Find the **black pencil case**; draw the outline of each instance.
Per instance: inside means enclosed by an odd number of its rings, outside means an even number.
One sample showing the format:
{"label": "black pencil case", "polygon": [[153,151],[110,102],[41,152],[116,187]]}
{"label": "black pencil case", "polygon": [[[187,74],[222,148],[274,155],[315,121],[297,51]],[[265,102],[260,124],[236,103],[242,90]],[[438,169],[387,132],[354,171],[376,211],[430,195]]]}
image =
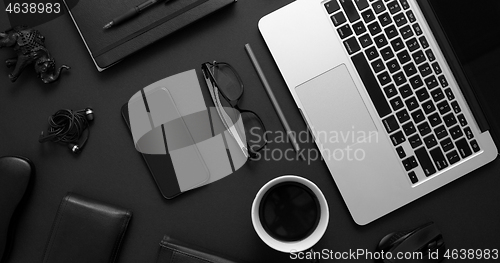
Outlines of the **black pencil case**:
{"label": "black pencil case", "polygon": [[126,232],[127,227],[132,215],[130,211],[90,199],[70,192],[62,201],[60,205],[52,227],[51,234],[47,243],[43,263],[110,263],[115,262],[121,244]]}

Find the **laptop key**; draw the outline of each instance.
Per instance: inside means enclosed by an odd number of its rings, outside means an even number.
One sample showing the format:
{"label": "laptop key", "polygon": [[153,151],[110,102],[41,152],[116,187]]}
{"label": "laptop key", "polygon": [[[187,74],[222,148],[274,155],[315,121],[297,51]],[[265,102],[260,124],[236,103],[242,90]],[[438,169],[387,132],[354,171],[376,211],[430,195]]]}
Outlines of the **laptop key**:
{"label": "laptop key", "polygon": [[382,34],[378,35],[378,36],[374,38],[374,41],[378,48],[381,48],[387,45],[388,43],[387,39],[384,34]]}
{"label": "laptop key", "polygon": [[379,55],[379,54],[376,48],[374,46],[369,48],[365,51],[366,57],[367,55],[368,60],[370,60],[370,61],[378,57]]}
{"label": "laptop key", "polygon": [[423,64],[418,67],[420,72],[422,76],[422,77],[426,78],[425,77],[432,73],[432,70],[429,64],[427,63],[425,63]]}
{"label": "laptop key", "polygon": [[393,73],[399,70],[400,68],[399,64],[396,59],[394,59],[388,62],[387,63],[387,67],[391,74],[392,73]]}
{"label": "laptop key", "polygon": [[422,86],[423,86],[423,82],[419,75],[417,75],[411,78],[410,79],[410,83],[413,89],[416,89]]}
{"label": "laptop key", "polygon": [[378,60],[373,61],[371,64],[372,67],[376,74],[377,73],[378,73],[384,70],[385,68],[385,66],[382,60],[380,59],[376,59]]}
{"label": "laptop key", "polygon": [[451,100],[455,99],[455,97],[451,89],[450,88],[446,88],[444,92],[445,92],[446,96],[449,99],[447,100],[453,101]]}
{"label": "laptop key", "polygon": [[410,63],[406,65],[403,68],[407,77],[410,77],[417,73],[417,70],[414,64],[415,63]]}
{"label": "laptop key", "polygon": [[423,110],[419,109],[411,113],[413,121],[417,124],[425,120],[425,116],[422,111]]}
{"label": "laptop key", "polygon": [[359,13],[358,12],[352,1],[353,0],[339,0],[339,1],[343,8],[350,22],[352,23],[360,19]]}
{"label": "laptop key", "polygon": [[[468,157],[468,156],[472,155],[472,151],[466,139],[464,138],[463,138],[455,142],[458,151],[461,157],[464,158]],[[477,149],[478,149],[479,152],[479,146]]]}
{"label": "laptop key", "polygon": [[425,147],[422,147],[416,150],[415,149],[415,154],[425,175],[428,177],[435,173],[437,171],[436,170],[429,156]]}
{"label": "laptop key", "polygon": [[474,152],[476,152],[480,151],[480,148],[476,140],[472,140],[470,143],[471,147]]}
{"label": "laptop key", "polygon": [[409,177],[411,182],[413,183],[411,184],[414,184],[418,183],[418,179],[414,171],[410,171],[408,174]]}
{"label": "laptop key", "polygon": [[394,50],[394,52],[398,52],[400,50],[404,48],[404,44],[401,38],[399,37],[391,41],[391,45]]}
{"label": "laptop key", "polygon": [[448,135],[448,133],[444,125],[442,125],[438,126],[438,127],[434,129],[435,134],[436,134],[438,140],[440,140]]}
{"label": "laptop key", "polygon": [[414,149],[422,145],[423,144],[421,139],[420,138],[418,134],[416,134],[408,138],[408,140],[412,148]]}
{"label": "laptop key", "polygon": [[379,80],[382,86],[384,86],[390,83],[391,79],[390,80],[390,76],[387,71],[385,71],[383,72],[376,77],[379,79]]}
{"label": "laptop key", "polygon": [[434,62],[433,64],[432,62],[432,67],[434,71],[435,74],[438,75],[442,73],[442,71],[441,67],[440,67],[438,62]]}
{"label": "laptop key", "polygon": [[439,81],[441,84],[441,85],[443,88],[448,87],[449,84],[448,83],[444,75],[442,75],[438,77]]}
{"label": "laptop key", "polygon": [[407,50],[405,50],[401,51],[401,52],[397,54],[398,59],[402,65],[407,63],[407,62],[411,61],[411,58]]}
{"label": "laptop key", "polygon": [[442,88],[437,88],[431,91],[431,95],[433,98],[434,102],[438,102],[443,99],[445,98],[445,97],[441,89]]}
{"label": "laptop key", "polygon": [[436,59],[431,49],[427,49],[425,52],[427,57],[430,62],[431,60],[431,62],[436,60]]}
{"label": "laptop key", "polygon": [[408,18],[408,19],[410,22],[411,23],[415,22],[416,20],[414,13],[413,14],[412,10],[408,10],[406,13],[406,15]]}
{"label": "laptop key", "polygon": [[386,8],[383,2],[382,1],[378,1],[372,4],[372,6],[376,14],[378,14],[386,10]]}
{"label": "laptop key", "polygon": [[410,7],[408,1],[406,0],[400,0],[400,3],[403,9],[405,10],[409,8]]}
{"label": "laptop key", "polygon": [[361,49],[355,37],[352,37],[343,42],[349,54],[351,55],[357,52]]}
{"label": "laptop key", "polygon": [[413,92],[411,88],[408,84],[405,85],[399,88],[399,92],[403,98],[404,99],[405,99],[413,94]]}
{"label": "laptop key", "polygon": [[471,127],[466,127],[465,129],[464,127],[464,132],[467,138],[468,140],[469,138],[469,140],[474,138],[474,136],[470,128]]}
{"label": "laptop key", "polygon": [[394,81],[397,86],[400,86],[404,84],[405,82],[406,84],[406,77],[405,77],[403,72],[399,72],[394,75],[393,76]]}
{"label": "laptop key", "polygon": [[365,31],[366,33],[366,27],[365,27],[363,22],[361,21],[357,22],[357,23],[353,25],[353,29],[356,35],[358,35],[358,36],[364,33]]}
{"label": "laptop key", "polygon": [[[416,129],[413,123],[411,122],[410,122],[406,123],[406,124],[402,126],[404,132],[406,136],[409,136],[416,132]],[[395,119],[394,120],[395,122]]]}
{"label": "laptop key", "polygon": [[442,170],[449,166],[444,155],[442,151],[439,147],[436,148],[430,151],[430,155],[431,155],[435,165],[436,166],[438,170]]}
{"label": "laptop key", "polygon": [[390,136],[391,141],[392,141],[394,146],[397,146],[402,143],[406,141],[406,139],[402,131],[399,131]]}
{"label": "laptop key", "polygon": [[387,86],[383,89],[387,97],[387,98],[391,98],[397,95],[398,93],[394,85],[393,86],[392,84]]}
{"label": "laptop key", "polygon": [[434,135],[432,134],[429,135],[425,137],[424,138],[424,142],[427,148],[429,149],[437,145],[437,141]]}
{"label": "laptop key", "polygon": [[382,30],[378,22],[376,21],[372,23],[367,26],[369,31],[372,36],[374,36],[381,32]]}
{"label": "laptop key", "polygon": [[364,34],[364,35],[358,38],[359,42],[363,48],[365,48],[369,46],[373,43],[371,37],[370,38],[369,34]]}
{"label": "laptop key", "polygon": [[403,166],[407,172],[408,171],[409,171],[413,169],[412,164],[410,158],[407,158],[402,161]]}
{"label": "laptop key", "polygon": [[405,109],[402,110],[396,113],[396,118],[397,116],[398,120],[401,124],[406,122],[406,121],[410,120],[410,117],[407,110]]}
{"label": "laptop key", "polygon": [[447,127],[450,127],[456,124],[457,122],[457,121],[453,113],[450,113],[446,115],[443,118],[443,119]]}
{"label": "laptop key", "polygon": [[421,136],[424,136],[430,133],[431,131],[431,129],[428,123],[429,122],[425,122],[417,126],[417,128]]}
{"label": "laptop key", "polygon": [[361,15],[365,23],[368,23],[374,20],[375,18],[375,16],[372,10],[370,9],[367,10],[360,14]]}
{"label": "laptop key", "polygon": [[[432,101],[430,100],[429,100],[422,104],[422,107],[424,111],[427,115],[431,113],[436,109]],[[426,88],[422,88],[421,90],[417,91],[417,96],[421,93],[428,92],[424,89]],[[424,93],[427,94],[427,98],[429,97],[428,93]]]}
{"label": "laptop key", "polygon": [[408,25],[404,26],[404,27],[400,29],[400,33],[405,40],[413,36],[414,35],[412,30],[410,26]]}
{"label": "laptop key", "polygon": [[407,107],[410,112],[416,109],[419,105],[416,98],[414,97],[412,97],[408,99],[405,102],[405,103]]}
{"label": "laptop key", "polygon": [[439,85],[437,79],[436,80],[435,76],[432,75],[428,77],[424,80],[428,89],[431,90],[438,86]]}
{"label": "laptop key", "polygon": [[452,107],[455,113],[457,113],[457,114],[461,112],[460,106],[459,105],[457,101],[453,101],[451,104]]}
{"label": "laptop key", "polygon": [[337,31],[341,39],[344,39],[352,35],[353,33],[351,28],[348,23],[343,26],[338,28]]}
{"label": "laptop key", "polygon": [[366,1],[368,0],[355,0],[355,2],[358,8],[358,10],[362,11],[363,10],[369,6],[368,2]]}
{"label": "laptop key", "polygon": [[385,30],[384,30],[389,40],[390,39],[391,39],[397,36],[398,36],[398,32],[395,26],[393,25],[388,26]]}
{"label": "laptop key", "polygon": [[415,156],[411,156],[403,160],[403,165],[405,168],[405,169],[407,172],[414,168],[418,166],[417,159],[416,161]]}
{"label": "laptop key", "polygon": [[387,4],[387,8],[388,8],[391,14],[394,14],[400,11],[401,9],[401,8],[398,2],[396,1],[398,0],[395,0]]}
{"label": "laptop key", "polygon": [[324,4],[326,10],[328,14],[331,14],[336,11],[340,9],[340,7],[336,0],[335,0],[328,2]]}
{"label": "laptop key", "polygon": [[355,67],[357,70],[361,79],[378,113],[381,118],[387,115],[392,112],[392,111],[380,87],[377,82],[377,80],[373,74],[371,69],[366,59],[362,53],[358,53],[351,58]]}
{"label": "laptop key", "polygon": [[445,139],[440,142],[441,146],[445,152],[447,152],[453,149],[454,147],[452,140],[449,138],[447,138]]}
{"label": "laptop key", "polygon": [[460,160],[460,157],[457,151],[455,150],[454,150],[451,152],[446,154],[446,156],[450,165],[452,165],[456,163]]}
{"label": "laptop key", "polygon": [[406,24],[407,22],[407,20],[404,14],[402,13],[399,14],[395,16],[394,15],[394,20],[397,26],[400,27]]}
{"label": "laptop key", "polygon": [[345,15],[344,16],[343,12],[338,12],[331,16],[332,23],[336,26],[337,26],[341,25],[347,21]]}
{"label": "laptop key", "polygon": [[421,45],[423,49],[425,49],[429,47],[429,44],[426,38],[424,37],[426,36],[421,36],[419,39]]}
{"label": "laptop key", "polygon": [[380,51],[381,54],[384,60],[386,61],[392,58],[393,56],[394,58],[394,54],[391,48],[389,46],[387,47],[386,47]]}
{"label": "laptop key", "polygon": [[386,12],[382,14],[378,17],[380,23],[382,26],[383,27],[384,27],[392,23],[392,20],[390,15],[388,15],[390,14]]}
{"label": "laptop key", "polygon": [[418,23],[412,25],[414,31],[417,36],[419,36],[423,34],[422,30]]}
{"label": "laptop key", "polygon": [[400,109],[404,106],[403,102],[400,97],[395,97],[397,98],[392,99],[390,102],[391,105],[393,110],[396,111]]}
{"label": "laptop key", "polygon": [[440,113],[443,115],[449,112],[450,110],[451,112],[451,109],[447,101],[445,100],[437,104],[437,107]]}
{"label": "laptop key", "polygon": [[449,131],[452,138],[455,140],[463,136],[463,133],[459,125],[455,125],[457,126],[451,127]]}
{"label": "laptop key", "polygon": [[426,61],[426,59],[424,53],[420,50],[412,54],[412,56],[416,64],[418,65]]}
{"label": "laptop key", "polygon": [[400,126],[399,125],[394,115],[390,115],[390,116],[382,120],[384,126],[389,134],[399,129]]}
{"label": "laptop key", "polygon": [[442,123],[441,117],[440,117],[438,113],[434,113],[428,117],[429,123],[430,123],[432,127],[434,127]]}
{"label": "laptop key", "polygon": [[401,158],[401,159],[406,157],[406,154],[402,146],[398,146],[396,149],[397,155],[398,153],[399,158]]}
{"label": "laptop key", "polygon": [[412,38],[406,41],[406,45],[408,48],[410,52],[412,52],[416,50],[420,47],[419,43],[416,38]]}

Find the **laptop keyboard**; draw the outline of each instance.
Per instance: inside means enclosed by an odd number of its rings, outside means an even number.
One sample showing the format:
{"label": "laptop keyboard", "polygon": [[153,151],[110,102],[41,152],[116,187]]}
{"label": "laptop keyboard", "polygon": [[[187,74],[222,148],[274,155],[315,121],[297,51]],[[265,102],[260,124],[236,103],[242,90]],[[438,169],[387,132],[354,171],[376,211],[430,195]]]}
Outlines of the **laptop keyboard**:
{"label": "laptop keyboard", "polygon": [[428,177],[481,150],[458,103],[436,58],[407,0],[333,0],[323,4],[353,63],[359,74],[387,131],[404,168],[408,173],[409,180],[415,185],[419,180],[416,172],[420,168],[424,175]]}

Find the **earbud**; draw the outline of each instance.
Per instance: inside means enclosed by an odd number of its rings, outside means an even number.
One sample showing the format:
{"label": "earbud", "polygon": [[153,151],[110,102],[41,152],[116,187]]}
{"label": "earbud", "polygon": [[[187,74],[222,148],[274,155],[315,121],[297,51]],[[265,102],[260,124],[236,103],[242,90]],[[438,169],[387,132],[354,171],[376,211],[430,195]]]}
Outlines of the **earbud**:
{"label": "earbud", "polygon": [[94,120],[94,116],[93,111],[91,108],[86,108],[85,110],[85,114],[88,121],[92,121]]}
{"label": "earbud", "polygon": [[77,153],[79,153],[81,149],[78,145],[71,143],[70,144],[69,142],[68,147],[72,152],[76,154]]}

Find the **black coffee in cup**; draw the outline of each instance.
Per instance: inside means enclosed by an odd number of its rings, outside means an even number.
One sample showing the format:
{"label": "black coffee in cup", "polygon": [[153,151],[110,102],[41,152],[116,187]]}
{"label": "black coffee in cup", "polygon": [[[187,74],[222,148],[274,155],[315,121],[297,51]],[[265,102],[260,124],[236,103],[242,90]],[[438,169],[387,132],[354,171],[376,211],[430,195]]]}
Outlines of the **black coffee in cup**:
{"label": "black coffee in cup", "polygon": [[309,187],[297,182],[283,182],[275,185],[268,190],[264,195],[260,203],[259,210],[259,215],[261,223],[266,232],[272,237],[281,241],[298,241],[306,238],[313,233],[319,223],[321,212],[320,205],[317,197]]}

